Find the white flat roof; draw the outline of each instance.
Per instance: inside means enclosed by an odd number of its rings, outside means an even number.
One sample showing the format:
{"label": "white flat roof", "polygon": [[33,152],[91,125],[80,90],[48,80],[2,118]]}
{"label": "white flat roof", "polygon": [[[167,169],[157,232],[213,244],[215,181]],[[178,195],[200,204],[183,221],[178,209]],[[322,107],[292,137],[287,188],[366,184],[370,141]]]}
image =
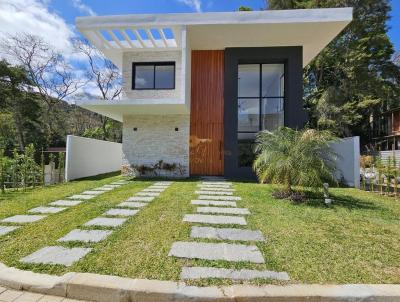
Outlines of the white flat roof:
{"label": "white flat roof", "polygon": [[81,30],[90,29],[94,27],[102,27],[106,26],[113,27],[145,26],[152,25],[174,26],[179,25],[204,25],[219,24],[223,25],[232,24],[252,24],[291,23],[314,22],[337,22],[346,21],[350,22],[352,19],[352,8],[324,8],[322,9],[307,9],[285,10],[244,11],[236,12],[218,12],[196,13],[177,13],[155,14],[141,14],[119,15],[104,16],[80,17],[76,18],[76,25]]}

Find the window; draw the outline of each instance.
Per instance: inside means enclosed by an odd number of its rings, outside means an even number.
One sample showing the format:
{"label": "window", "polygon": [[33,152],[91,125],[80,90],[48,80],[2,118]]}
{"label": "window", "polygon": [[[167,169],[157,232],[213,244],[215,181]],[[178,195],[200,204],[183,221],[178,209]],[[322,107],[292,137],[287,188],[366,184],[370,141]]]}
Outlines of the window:
{"label": "window", "polygon": [[284,125],[284,64],[240,64],[238,67],[238,127],[237,131],[239,160],[239,166],[251,166],[253,159],[253,145],[256,134],[262,130],[267,130],[272,131]]}
{"label": "window", "polygon": [[133,63],[133,77],[132,90],[156,90],[171,89],[175,89],[175,62],[160,62],[158,63]]}

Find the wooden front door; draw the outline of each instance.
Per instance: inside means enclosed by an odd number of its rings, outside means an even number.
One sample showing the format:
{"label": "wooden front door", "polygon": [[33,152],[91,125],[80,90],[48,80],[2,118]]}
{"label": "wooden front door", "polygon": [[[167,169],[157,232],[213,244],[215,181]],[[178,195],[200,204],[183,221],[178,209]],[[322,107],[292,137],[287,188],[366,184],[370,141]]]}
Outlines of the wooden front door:
{"label": "wooden front door", "polygon": [[191,77],[191,110],[190,133],[190,175],[223,175],[224,167],[224,156],[223,152],[224,148],[224,126],[223,122],[224,110],[224,50],[196,50],[192,52]]}

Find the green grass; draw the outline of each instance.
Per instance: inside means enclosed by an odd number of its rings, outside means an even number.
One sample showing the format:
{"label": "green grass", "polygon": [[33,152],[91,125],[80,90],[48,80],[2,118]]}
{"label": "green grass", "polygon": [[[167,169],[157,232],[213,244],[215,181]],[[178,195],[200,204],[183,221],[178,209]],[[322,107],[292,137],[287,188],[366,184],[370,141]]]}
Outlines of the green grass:
{"label": "green grass", "polygon": [[[136,180],[129,184],[85,202],[64,212],[51,215],[45,219],[23,227],[7,236],[0,237],[0,261],[15,267],[53,274],[62,274],[69,271],[87,272],[116,275],[125,277],[167,280],[178,280],[182,265],[203,265],[233,268],[254,268],[288,272],[293,283],[400,283],[400,202],[394,199],[353,189],[331,189],[335,203],[329,208],[318,198],[304,204],[295,204],[288,201],[276,200],[271,197],[273,186],[250,183],[233,183],[242,199],[237,205],[249,208],[252,214],[247,217],[248,228],[261,230],[267,238],[267,243],[256,243],[266,259],[265,265],[178,259],[168,256],[172,243],[178,240],[189,240],[190,224],[182,222],[182,215],[195,212],[196,207],[190,204],[190,200],[195,198],[197,180],[177,181],[146,207],[101,243],[91,244],[62,244],[66,246],[90,246],[94,251],[67,269],[62,266],[21,264],[18,260],[47,245],[59,245],[56,240],[120,202],[152,184],[154,180]],[[116,180],[119,176],[103,176],[50,187],[33,189],[27,192],[9,193],[0,197],[0,219],[17,214],[25,214],[28,209]],[[190,283],[195,285],[229,284],[229,281],[204,280]],[[270,283],[265,280],[256,280],[255,284]]]}

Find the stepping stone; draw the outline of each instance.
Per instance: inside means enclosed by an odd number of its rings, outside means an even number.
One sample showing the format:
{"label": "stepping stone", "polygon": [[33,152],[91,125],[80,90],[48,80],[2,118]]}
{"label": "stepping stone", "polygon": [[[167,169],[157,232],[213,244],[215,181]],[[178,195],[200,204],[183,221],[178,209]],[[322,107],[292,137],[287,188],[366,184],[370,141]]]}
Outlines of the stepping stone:
{"label": "stepping stone", "polygon": [[204,267],[183,267],[181,274],[181,279],[196,279],[213,278],[224,279],[241,280],[264,279],[271,279],[275,280],[288,281],[290,280],[289,275],[285,272],[263,271],[243,269],[241,270],[235,270],[222,268]]}
{"label": "stepping stone", "polygon": [[94,226],[113,227],[117,227],[123,224],[127,219],[128,218],[112,218],[98,217],[91,220],[84,224],[84,226]]}
{"label": "stepping stone", "polygon": [[0,226],[0,236],[5,235],[12,232],[20,227],[18,226]]}
{"label": "stepping stone", "polygon": [[212,260],[222,260],[232,262],[241,262],[264,263],[264,259],[257,246],[251,245],[220,243],[210,243],[188,242],[174,242],[168,255],[180,258]]}
{"label": "stepping stone", "polygon": [[227,192],[223,191],[225,192],[219,191],[195,191],[196,194],[209,195],[233,195],[233,192]]}
{"label": "stepping stone", "polygon": [[14,215],[16,216],[9,217],[2,220],[1,221],[1,222],[18,223],[24,224],[25,223],[32,223],[40,220],[48,216],[44,215]]}
{"label": "stepping stone", "polygon": [[168,186],[172,184],[174,182],[165,181],[161,181],[163,182],[157,182],[152,185],[167,185]]}
{"label": "stepping stone", "polygon": [[202,205],[209,206],[207,205],[218,206],[226,206],[235,207],[237,206],[236,202],[229,201],[225,201],[207,200],[193,200],[190,202],[194,205]]}
{"label": "stepping stone", "polygon": [[53,202],[52,202],[48,205],[55,206],[65,206],[70,207],[78,205],[85,201],[77,200],[58,200]]}
{"label": "stepping stone", "polygon": [[142,192],[157,192],[161,193],[161,192],[165,191],[165,189],[153,188],[146,188],[148,189],[143,189]]}
{"label": "stepping stone", "polygon": [[136,210],[120,209],[111,209],[109,210],[102,215],[107,216],[123,216],[128,217],[136,215],[139,211],[140,210]]}
{"label": "stepping stone", "polygon": [[85,191],[80,194],[89,195],[98,195],[106,193],[104,191],[92,190],[87,190],[89,191]]}
{"label": "stepping stone", "polygon": [[63,211],[67,209],[68,208],[62,207],[38,207],[31,209],[27,212],[31,213],[48,214],[58,213]]}
{"label": "stepping stone", "polygon": [[46,264],[57,264],[67,266],[71,266],[75,262],[82,258],[92,250],[91,248],[66,248],[58,246],[50,246],[41,249],[28,256],[21,259],[20,261],[25,263]]}
{"label": "stepping stone", "polygon": [[114,182],[109,185],[124,185],[130,182],[126,181],[116,181],[118,182]]}
{"label": "stepping stone", "polygon": [[227,188],[213,187],[209,187],[199,186],[200,190],[209,191],[213,191],[230,192],[234,192],[235,190],[236,189]]}
{"label": "stepping stone", "polygon": [[160,195],[160,193],[148,192],[139,192],[134,195],[139,196],[143,196],[156,197]]}
{"label": "stepping stone", "polygon": [[232,185],[232,183],[231,182],[219,181],[203,181],[202,184],[205,185]]}
{"label": "stepping stone", "polygon": [[223,214],[243,215],[249,215],[250,213],[248,209],[246,208],[229,208],[223,207],[225,208],[215,207],[198,207],[197,209],[197,213],[204,213]]}
{"label": "stepping stone", "polygon": [[112,189],[120,187],[122,185],[107,185],[109,184],[105,185],[102,187],[107,188],[112,188]]}
{"label": "stepping stone", "polygon": [[222,228],[204,227],[192,226],[190,237],[193,238],[218,239],[216,240],[225,240],[256,241],[265,241],[263,234],[259,231],[245,230],[241,229],[229,228]]}
{"label": "stepping stone", "polygon": [[94,242],[99,242],[105,239],[112,233],[112,231],[106,230],[85,230],[75,229],[63,237],[56,241],[63,242],[78,241],[87,243]]}
{"label": "stepping stone", "polygon": [[232,201],[236,201],[241,200],[241,197],[235,196],[215,196],[205,195],[201,195],[197,198],[199,199],[210,200],[219,200]]}
{"label": "stepping stone", "polygon": [[134,208],[139,208],[144,207],[148,205],[148,203],[134,202],[123,202],[119,204],[118,203],[117,207],[121,207]]}
{"label": "stepping stone", "polygon": [[209,189],[217,188],[218,189],[231,189],[233,188],[229,185],[207,185],[201,184],[203,185],[198,185],[199,187]]}
{"label": "stepping stone", "polygon": [[246,221],[243,217],[219,215],[210,215],[192,214],[188,214],[184,216],[183,221],[186,222],[196,223],[215,224],[228,224],[243,225],[247,225]]}
{"label": "stepping stone", "polygon": [[97,187],[99,188],[95,188],[91,190],[98,191],[112,191],[113,189],[114,188],[102,187]]}
{"label": "stepping stone", "polygon": [[136,196],[132,196],[134,197],[130,197],[127,201],[137,201],[150,202],[154,200],[156,198],[154,197],[146,197]]}
{"label": "stepping stone", "polygon": [[71,199],[79,200],[81,199],[85,200],[88,200],[93,198],[97,196],[93,195],[90,195],[78,194],[77,195],[73,195],[69,197],[66,198]]}

